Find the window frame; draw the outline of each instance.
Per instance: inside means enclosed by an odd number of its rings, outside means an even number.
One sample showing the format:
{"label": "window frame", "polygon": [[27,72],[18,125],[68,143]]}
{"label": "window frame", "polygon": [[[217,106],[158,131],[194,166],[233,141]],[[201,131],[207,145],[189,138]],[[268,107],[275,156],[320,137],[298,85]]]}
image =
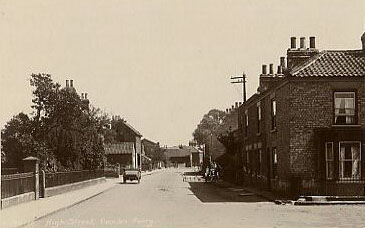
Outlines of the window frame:
{"label": "window frame", "polygon": [[[340,126],[349,126],[358,124],[358,119],[357,100],[357,92],[354,90],[339,90],[333,92],[333,125]],[[353,113],[354,122],[352,123],[336,123],[336,94],[353,94],[354,96],[354,115]],[[343,116],[350,116],[348,115],[340,115]]]}
{"label": "window frame", "polygon": [[245,133],[244,131],[245,135],[245,138],[249,137],[248,136],[248,131],[249,121],[248,110],[247,108],[244,112],[244,118],[245,116],[244,120],[245,128]]}
{"label": "window frame", "polygon": [[277,179],[278,177],[278,158],[277,149],[278,148],[274,147],[272,149],[272,177],[273,179]]}
{"label": "window frame", "polygon": [[[332,142],[326,142],[325,145],[325,154],[326,170],[326,179],[328,180],[332,180],[336,177],[334,177],[335,172],[334,167],[335,167],[334,164],[335,161],[334,156],[334,143]],[[330,144],[332,149],[331,153],[332,155],[332,159],[329,159],[328,156],[327,145]],[[332,168],[333,168],[332,172],[333,176],[331,177],[329,177],[328,167],[329,169],[328,163],[329,163],[332,162]]]}
{"label": "window frame", "polygon": [[[362,168],[361,164],[362,160],[361,154],[362,156],[362,146],[361,141],[339,141],[338,144],[338,156],[339,154],[338,161],[339,168],[338,172],[339,176],[339,180],[360,180],[362,177]],[[360,171],[359,177],[343,177],[343,174],[341,174],[341,171],[343,171],[343,169],[341,169],[342,162],[347,162],[349,161],[353,162],[353,161],[353,157],[351,159],[346,159],[342,160],[341,157],[341,143],[344,144],[348,143],[349,144],[355,144],[355,143],[359,145],[359,173]],[[353,163],[351,164],[353,167]]]}
{"label": "window frame", "polygon": [[258,172],[261,176],[262,172],[262,150],[260,147],[258,150]]}
{"label": "window frame", "polygon": [[261,104],[259,103],[257,103],[257,109],[256,107],[257,113],[257,134],[260,134],[261,132],[261,127],[262,113]]}
{"label": "window frame", "polygon": [[271,130],[276,130],[277,124],[276,120],[277,112],[277,102],[275,98],[274,98],[272,99],[271,100]]}

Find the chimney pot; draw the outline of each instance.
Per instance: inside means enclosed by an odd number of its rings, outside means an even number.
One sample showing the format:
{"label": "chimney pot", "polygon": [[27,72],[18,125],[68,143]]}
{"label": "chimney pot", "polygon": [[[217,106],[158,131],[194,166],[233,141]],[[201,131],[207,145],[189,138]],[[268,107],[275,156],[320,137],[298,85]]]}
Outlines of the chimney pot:
{"label": "chimney pot", "polygon": [[238,108],[238,102],[235,102],[235,108]]}
{"label": "chimney pot", "polygon": [[81,93],[81,98],[84,99],[84,93]]}
{"label": "chimney pot", "polygon": [[286,57],[280,57],[280,64],[281,68],[285,68],[286,67],[285,58]]}
{"label": "chimney pot", "polygon": [[301,37],[300,40],[300,49],[305,49],[305,37]]}
{"label": "chimney pot", "polygon": [[84,95],[86,100],[87,99],[88,93],[85,93]]}
{"label": "chimney pot", "polygon": [[291,49],[296,49],[296,37],[291,37]]}
{"label": "chimney pot", "polygon": [[311,49],[315,49],[315,38],[316,37],[313,36],[309,37],[310,41],[310,47]]}
{"label": "chimney pot", "polygon": [[279,65],[277,70],[277,74],[282,74],[282,66]]}
{"label": "chimney pot", "polygon": [[69,87],[69,80],[66,80],[66,87]]}
{"label": "chimney pot", "polygon": [[361,37],[362,45],[362,49],[364,53],[365,51],[365,31]]}
{"label": "chimney pot", "polygon": [[273,73],[273,64],[269,64],[269,74],[272,75]]}
{"label": "chimney pot", "polygon": [[239,102],[239,106],[243,105],[242,104],[242,102]]}
{"label": "chimney pot", "polygon": [[73,80],[70,80],[70,87],[73,87]]}
{"label": "chimney pot", "polygon": [[229,111],[228,107],[227,109],[226,107],[226,113],[230,112]]}
{"label": "chimney pot", "polygon": [[232,105],[231,109],[234,110],[234,105]]}
{"label": "chimney pot", "polygon": [[262,74],[265,75],[267,74],[267,65],[263,64],[265,65],[262,65]]}

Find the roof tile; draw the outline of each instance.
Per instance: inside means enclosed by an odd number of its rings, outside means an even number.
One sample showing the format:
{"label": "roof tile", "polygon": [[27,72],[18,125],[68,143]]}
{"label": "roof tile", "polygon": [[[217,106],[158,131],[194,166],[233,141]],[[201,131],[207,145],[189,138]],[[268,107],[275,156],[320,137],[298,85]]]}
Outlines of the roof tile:
{"label": "roof tile", "polygon": [[323,51],[317,55],[313,57],[303,64],[296,68],[291,71],[291,75],[295,77],[359,77],[365,77],[365,56],[362,50],[347,50],[345,51]]}

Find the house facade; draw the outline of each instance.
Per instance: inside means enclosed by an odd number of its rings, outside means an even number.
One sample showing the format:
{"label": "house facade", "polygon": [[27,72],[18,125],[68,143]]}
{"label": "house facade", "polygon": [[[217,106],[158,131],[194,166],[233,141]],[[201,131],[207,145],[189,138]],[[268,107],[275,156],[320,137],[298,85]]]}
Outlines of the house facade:
{"label": "house facade", "polygon": [[280,64],[275,73],[273,64],[269,64],[269,70],[263,64],[258,92],[239,107],[238,121],[239,153],[242,160],[241,176],[243,183],[286,194],[353,195],[365,195],[365,185],[365,81],[365,36],[362,35],[362,50],[341,50],[319,51],[315,46],[315,37],[309,37],[309,48],[306,48],[305,38],[300,38],[300,47],[296,47],[296,37],[291,37],[291,46],[287,52],[287,57],[280,57]]}
{"label": "house facade", "polygon": [[115,130],[116,134],[115,139],[116,142],[129,142],[133,143],[134,147],[134,153],[133,157],[134,159],[132,165],[133,163],[133,168],[141,168],[142,160],[142,134],[134,128],[128,123],[124,120],[117,116],[114,116],[111,123],[111,128]]}
{"label": "house facade", "polygon": [[151,159],[150,163],[148,164],[150,165],[152,169],[160,168],[164,167],[164,163],[163,160],[164,160],[162,151],[159,144],[145,138],[142,140],[143,149],[144,147],[145,156]]}
{"label": "house facade", "polygon": [[113,143],[105,144],[104,146],[106,158],[107,163],[110,165],[115,165],[119,164],[122,168],[129,167],[134,167],[135,161],[136,160],[134,143],[132,142],[122,142],[118,143]]}

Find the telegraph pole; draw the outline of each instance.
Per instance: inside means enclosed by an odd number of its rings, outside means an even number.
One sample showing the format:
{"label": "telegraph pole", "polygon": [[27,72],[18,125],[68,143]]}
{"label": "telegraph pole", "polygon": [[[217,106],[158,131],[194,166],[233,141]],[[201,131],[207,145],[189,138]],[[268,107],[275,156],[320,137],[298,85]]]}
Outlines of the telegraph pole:
{"label": "telegraph pole", "polygon": [[246,76],[244,72],[243,71],[242,76],[237,76],[231,77],[231,80],[236,80],[231,82],[233,84],[241,83],[243,87],[243,102],[246,102]]}

